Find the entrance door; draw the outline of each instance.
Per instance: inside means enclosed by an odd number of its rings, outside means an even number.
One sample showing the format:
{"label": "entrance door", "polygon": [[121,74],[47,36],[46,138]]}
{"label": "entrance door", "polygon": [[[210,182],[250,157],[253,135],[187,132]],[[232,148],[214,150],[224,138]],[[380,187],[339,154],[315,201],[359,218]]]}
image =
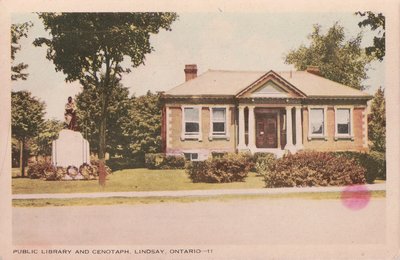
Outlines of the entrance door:
{"label": "entrance door", "polygon": [[277,115],[275,114],[259,114],[257,118],[256,119],[256,146],[259,148],[277,148]]}

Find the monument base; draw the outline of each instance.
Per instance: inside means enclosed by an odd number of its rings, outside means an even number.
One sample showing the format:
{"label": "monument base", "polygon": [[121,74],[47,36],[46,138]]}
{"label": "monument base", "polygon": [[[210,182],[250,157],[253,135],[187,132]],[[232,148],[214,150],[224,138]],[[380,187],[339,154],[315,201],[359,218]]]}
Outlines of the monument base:
{"label": "monument base", "polygon": [[66,129],[60,130],[59,136],[57,140],[53,141],[52,146],[52,164],[57,167],[66,167],[73,166],[79,169],[80,166],[85,163],[90,165],[90,155],[89,144],[87,140],[83,138],[82,134],[79,132]]}

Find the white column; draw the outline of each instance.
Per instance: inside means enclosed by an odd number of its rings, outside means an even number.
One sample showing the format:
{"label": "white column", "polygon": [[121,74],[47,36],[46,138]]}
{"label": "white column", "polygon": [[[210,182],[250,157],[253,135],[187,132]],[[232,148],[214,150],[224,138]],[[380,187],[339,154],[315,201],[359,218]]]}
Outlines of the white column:
{"label": "white column", "polygon": [[56,140],[53,140],[52,143],[52,164],[55,166],[57,166],[56,145]]}
{"label": "white column", "polygon": [[248,147],[253,153],[253,149],[257,146],[255,146],[255,121],[254,106],[248,106],[249,115],[248,116]]}
{"label": "white column", "polygon": [[245,143],[245,127],[244,112],[244,108],[243,106],[239,106],[239,116],[238,120],[239,128],[238,140],[239,138],[238,146],[238,150],[244,149],[246,148]]}
{"label": "white column", "polygon": [[296,149],[303,149],[302,134],[302,129],[301,112],[301,108],[302,107],[298,106],[296,107],[295,108],[295,115],[296,125],[295,129],[296,133]]}
{"label": "white column", "polygon": [[286,139],[287,137],[285,149],[287,149],[291,151],[292,152],[294,148],[293,144],[292,131],[292,113],[291,111],[292,107],[286,107],[286,122]]}

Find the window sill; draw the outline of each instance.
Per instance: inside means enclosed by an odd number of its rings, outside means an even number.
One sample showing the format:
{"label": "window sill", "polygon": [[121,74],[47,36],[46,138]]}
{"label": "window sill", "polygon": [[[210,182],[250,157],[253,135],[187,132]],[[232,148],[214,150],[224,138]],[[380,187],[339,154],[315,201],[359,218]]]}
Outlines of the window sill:
{"label": "window sill", "polygon": [[315,140],[322,140],[327,141],[328,139],[328,137],[326,136],[308,136],[308,141]]}
{"label": "window sill", "polygon": [[228,141],[230,140],[230,136],[226,135],[210,135],[208,139],[209,139],[209,141],[215,140],[219,140],[224,139]]}
{"label": "window sill", "polygon": [[200,133],[199,135],[182,135],[181,137],[181,141],[190,140],[195,140],[200,142],[202,141]]}
{"label": "window sill", "polygon": [[354,141],[354,136],[346,135],[342,136],[335,136],[334,139],[335,141],[342,140],[349,140]]}

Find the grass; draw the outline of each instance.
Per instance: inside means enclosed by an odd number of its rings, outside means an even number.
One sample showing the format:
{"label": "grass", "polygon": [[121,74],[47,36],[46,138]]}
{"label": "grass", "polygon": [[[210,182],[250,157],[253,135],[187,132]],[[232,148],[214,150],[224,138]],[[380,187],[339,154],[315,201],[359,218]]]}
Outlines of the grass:
{"label": "grass", "polygon": [[[218,201],[226,202],[239,199],[243,200],[250,199],[288,199],[292,198],[301,199],[323,200],[330,199],[341,199],[341,192],[315,192],[313,193],[297,193],[275,194],[249,195],[229,195],[207,196],[197,196],[175,197],[156,197],[134,198],[124,198],[120,197],[104,198],[98,198],[66,199],[41,199],[19,200],[13,200],[12,204],[15,207],[47,207],[70,206],[76,206],[123,205],[149,204],[156,203],[188,203],[195,202]],[[387,195],[385,191],[371,191],[371,197],[376,198],[383,198]]]}
{"label": "grass", "polygon": [[219,189],[241,189],[264,188],[265,185],[262,177],[258,176],[254,173],[250,173],[244,182],[226,183],[192,183],[188,177],[184,170],[152,170],[140,168],[117,171],[107,177],[106,187],[99,186],[98,181],[94,180],[70,181],[48,181],[35,179],[23,178],[18,177],[18,169],[13,168],[12,193],[15,194],[55,193],[80,193],[103,192],[145,191],[160,191],[183,190],[196,190]]}

